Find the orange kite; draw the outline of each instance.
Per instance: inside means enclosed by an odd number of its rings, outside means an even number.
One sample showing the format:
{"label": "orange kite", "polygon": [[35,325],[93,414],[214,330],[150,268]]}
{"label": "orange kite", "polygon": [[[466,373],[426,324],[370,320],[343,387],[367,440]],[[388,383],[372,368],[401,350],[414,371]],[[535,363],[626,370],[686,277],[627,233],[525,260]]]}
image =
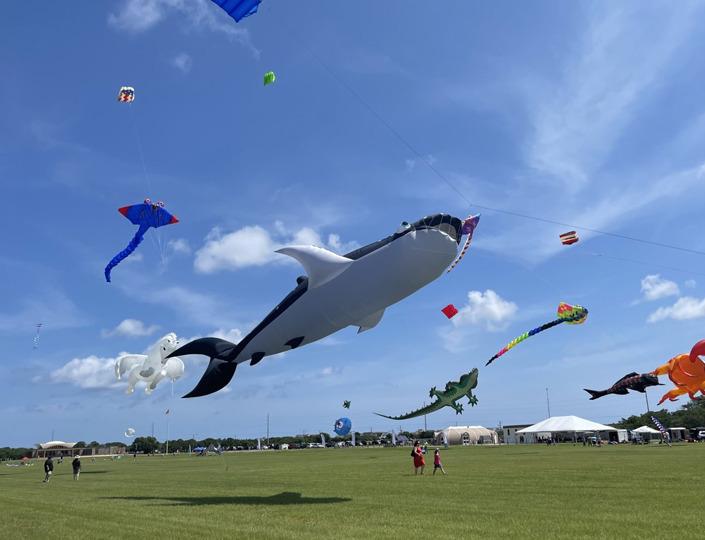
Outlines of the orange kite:
{"label": "orange kite", "polygon": [[701,357],[705,357],[705,340],[701,340],[692,347],[690,354],[681,354],[672,358],[666,363],[660,366],[650,373],[654,375],[662,375],[666,374],[676,387],[663,395],[659,403],[660,404],[667,400],[676,401],[679,396],[687,393],[691,399],[698,399],[696,395],[699,391],[705,397],[705,363]]}

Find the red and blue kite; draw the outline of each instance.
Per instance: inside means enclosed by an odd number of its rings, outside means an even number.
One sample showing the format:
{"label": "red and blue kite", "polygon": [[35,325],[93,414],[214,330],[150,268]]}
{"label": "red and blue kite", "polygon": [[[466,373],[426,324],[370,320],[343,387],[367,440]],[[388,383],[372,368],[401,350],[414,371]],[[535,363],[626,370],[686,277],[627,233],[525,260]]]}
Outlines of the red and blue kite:
{"label": "red and blue kite", "polygon": [[178,218],[166,211],[162,202],[152,203],[150,199],[146,199],[143,203],[123,207],[119,208],[119,212],[134,224],[139,226],[139,228],[126,248],[120,252],[109,262],[104,271],[105,277],[107,282],[111,281],[110,271],[132,253],[139,245],[142,241],[146,232],[150,227],[157,228],[166,225],[178,223]]}

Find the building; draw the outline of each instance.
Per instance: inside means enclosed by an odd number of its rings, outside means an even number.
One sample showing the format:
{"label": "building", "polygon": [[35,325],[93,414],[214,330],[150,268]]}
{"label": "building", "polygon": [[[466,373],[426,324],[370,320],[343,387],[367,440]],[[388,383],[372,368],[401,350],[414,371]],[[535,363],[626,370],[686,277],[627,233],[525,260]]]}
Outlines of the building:
{"label": "building", "polygon": [[37,458],[56,457],[72,457],[76,455],[81,455],[81,449],[75,447],[76,443],[75,442],[71,443],[60,441],[50,441],[48,442],[38,444],[33,453],[33,457]]}
{"label": "building", "polygon": [[125,454],[126,450],[125,446],[87,447],[76,447],[76,442],[50,441],[49,442],[37,444],[37,448],[33,452],[33,458],[60,457],[89,456]]}
{"label": "building", "polygon": [[527,442],[534,442],[534,438],[533,434],[521,435],[517,435],[517,431],[531,426],[531,424],[518,424],[516,425],[506,425],[502,428],[504,443],[507,444],[519,444]]}
{"label": "building", "polygon": [[446,442],[450,445],[493,444],[498,444],[498,436],[496,432],[481,426],[450,426],[442,430],[434,432],[434,444],[445,444]]}

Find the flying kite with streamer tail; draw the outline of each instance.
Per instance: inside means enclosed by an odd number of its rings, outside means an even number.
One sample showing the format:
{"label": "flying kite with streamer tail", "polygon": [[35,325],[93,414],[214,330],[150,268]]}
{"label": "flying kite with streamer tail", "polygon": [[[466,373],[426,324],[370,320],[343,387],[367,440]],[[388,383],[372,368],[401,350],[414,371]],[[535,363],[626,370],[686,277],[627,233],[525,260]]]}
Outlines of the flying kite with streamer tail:
{"label": "flying kite with streamer tail", "polygon": [[153,204],[150,199],[145,199],[143,203],[122,207],[118,211],[135,225],[139,225],[139,228],[126,248],[120,252],[109,262],[104,271],[105,277],[107,282],[111,282],[111,272],[113,268],[135,251],[143,239],[145,234],[150,227],[157,228],[166,225],[178,223],[179,219],[174,216],[164,209],[164,204],[160,201]]}
{"label": "flying kite with streamer tail", "polygon": [[669,448],[671,446],[670,441],[670,436],[665,428],[657,418],[652,415],[651,418],[652,422],[656,425],[659,430],[660,431],[664,441],[668,444]]}
{"label": "flying kite with streamer tail", "polygon": [[490,365],[493,361],[503,355],[518,344],[532,336],[563,323],[574,324],[582,324],[587,318],[588,310],[582,306],[569,304],[561,302],[558,307],[557,312],[558,318],[522,334],[513,340],[486,362],[486,366]]}
{"label": "flying kite with streamer tail", "polygon": [[466,239],[464,245],[459,254],[450,266],[446,272],[447,273],[453,270],[463,258],[470,247],[474,231],[478,224],[481,216],[478,214],[474,216],[472,215],[463,221],[461,232],[462,235],[466,235]]}
{"label": "flying kite with streamer tail", "polygon": [[36,330],[35,335],[33,339],[33,349],[38,349],[40,340],[40,332],[41,328],[43,325],[43,323],[38,323],[34,326],[36,326]]}

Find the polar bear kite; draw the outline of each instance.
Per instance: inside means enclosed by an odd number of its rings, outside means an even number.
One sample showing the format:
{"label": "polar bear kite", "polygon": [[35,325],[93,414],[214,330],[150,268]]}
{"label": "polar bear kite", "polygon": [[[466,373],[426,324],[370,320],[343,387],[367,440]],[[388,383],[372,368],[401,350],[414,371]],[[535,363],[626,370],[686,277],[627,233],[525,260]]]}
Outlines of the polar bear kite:
{"label": "polar bear kite", "polygon": [[147,355],[139,354],[126,354],[119,356],[114,367],[117,379],[122,379],[124,375],[128,374],[128,385],[126,393],[130,394],[134,392],[135,386],[139,381],[144,381],[147,385],[144,391],[150,395],[162,379],[169,379],[173,382],[181,377],[184,372],[184,363],[179,357],[165,358],[180,346],[175,333],[169,333],[162,338],[149,350]]}

